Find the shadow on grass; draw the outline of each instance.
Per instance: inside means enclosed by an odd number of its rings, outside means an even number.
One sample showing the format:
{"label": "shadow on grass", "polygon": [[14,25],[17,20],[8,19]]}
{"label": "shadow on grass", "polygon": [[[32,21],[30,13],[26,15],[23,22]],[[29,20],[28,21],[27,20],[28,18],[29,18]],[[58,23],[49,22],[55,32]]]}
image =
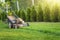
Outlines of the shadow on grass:
{"label": "shadow on grass", "polygon": [[51,35],[53,35],[60,36],[60,33],[48,31],[49,30],[38,30],[26,28],[20,28],[23,29],[33,31],[44,33]]}

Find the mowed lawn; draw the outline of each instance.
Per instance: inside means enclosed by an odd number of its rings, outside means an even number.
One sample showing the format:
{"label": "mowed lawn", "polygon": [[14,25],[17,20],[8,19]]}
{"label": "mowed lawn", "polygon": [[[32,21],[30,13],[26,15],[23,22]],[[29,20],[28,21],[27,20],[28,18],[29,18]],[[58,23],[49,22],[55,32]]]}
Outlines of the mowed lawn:
{"label": "mowed lawn", "polygon": [[51,22],[52,23],[46,22],[30,22],[30,26],[28,27],[24,27],[17,29],[9,29],[7,24],[3,23],[4,22],[0,22],[0,40],[60,40],[60,23],[58,22],[55,23]]}

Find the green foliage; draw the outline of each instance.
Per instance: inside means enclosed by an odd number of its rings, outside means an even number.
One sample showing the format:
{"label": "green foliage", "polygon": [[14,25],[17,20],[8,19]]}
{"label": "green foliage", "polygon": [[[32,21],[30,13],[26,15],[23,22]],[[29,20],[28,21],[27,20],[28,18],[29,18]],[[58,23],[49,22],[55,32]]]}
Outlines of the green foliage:
{"label": "green foliage", "polygon": [[42,22],[43,20],[43,11],[41,5],[39,5],[38,9],[37,20],[37,21]]}
{"label": "green foliage", "polygon": [[26,20],[26,14],[25,10],[22,9],[20,12],[20,18],[22,18],[25,22]]}
{"label": "green foliage", "polygon": [[55,5],[52,10],[52,15],[51,13],[52,19],[53,22],[58,22],[60,19],[59,15],[60,15],[59,7],[56,5]]}
{"label": "green foliage", "polygon": [[54,22],[58,22],[58,20],[59,8],[56,6],[55,5],[54,12]]}
{"label": "green foliage", "polygon": [[31,8],[27,8],[27,21],[30,22],[30,20]]}
{"label": "green foliage", "polygon": [[49,22],[50,20],[50,10],[48,5],[47,5],[44,10],[44,15],[43,13],[44,19],[45,22]]}
{"label": "green foliage", "polygon": [[5,21],[6,17],[7,19],[5,12],[4,12],[0,14],[0,20]]}
{"label": "green foliage", "polygon": [[4,21],[6,18],[6,14],[4,13],[6,13],[4,8],[5,6],[6,5],[1,2],[0,5],[0,20]]}
{"label": "green foliage", "polygon": [[9,2],[13,0],[6,0],[4,1],[6,2],[10,1]]}
{"label": "green foliage", "polygon": [[[7,9],[5,7],[7,3],[8,5],[8,10],[14,11],[18,17],[22,18],[24,21],[33,22],[44,22],[42,21],[47,22],[60,22],[60,5],[55,4],[55,5],[52,6],[51,4],[47,4],[49,3],[43,0],[38,0],[40,1],[34,0],[35,1],[35,5],[33,7],[31,2],[33,1],[31,0],[18,0],[20,9],[21,10],[17,11],[17,7],[16,0],[6,0],[5,4],[1,3],[0,4],[0,19],[3,19],[1,20],[5,19],[5,14],[3,13],[7,13],[2,11]],[[29,2],[29,3],[28,4],[28,2]],[[37,4],[37,2],[38,2],[38,3]],[[36,9],[36,7],[37,7],[37,8]],[[27,9],[27,10],[26,11],[26,9]]]}
{"label": "green foliage", "polygon": [[58,22],[60,22],[60,9],[59,11],[58,18]]}
{"label": "green foliage", "polygon": [[37,13],[34,6],[33,5],[30,16],[31,18],[29,19],[33,22],[37,21]]}

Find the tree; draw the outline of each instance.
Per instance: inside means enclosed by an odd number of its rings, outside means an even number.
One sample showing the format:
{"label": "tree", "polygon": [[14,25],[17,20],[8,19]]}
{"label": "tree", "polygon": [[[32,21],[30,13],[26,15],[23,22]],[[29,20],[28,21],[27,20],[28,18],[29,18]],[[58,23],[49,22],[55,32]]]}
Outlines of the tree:
{"label": "tree", "polygon": [[44,18],[45,23],[46,22],[50,22],[51,21],[50,18],[50,10],[48,5],[47,5],[44,10],[44,16],[43,14]]}
{"label": "tree", "polygon": [[26,14],[25,10],[21,9],[23,10],[20,10],[20,18],[22,18],[25,22],[26,20]]}
{"label": "tree", "polygon": [[56,22],[60,21],[59,20],[58,18],[59,14],[58,16],[59,12],[59,8],[56,4],[54,7],[53,13],[54,13],[53,17],[53,21]]}
{"label": "tree", "polygon": [[27,21],[30,22],[30,20],[31,8],[27,8]]}
{"label": "tree", "polygon": [[37,20],[37,13],[34,6],[33,6],[31,11],[30,18],[31,21],[36,22]]}
{"label": "tree", "polygon": [[37,18],[38,16],[37,21],[42,22],[43,20],[43,11],[41,5],[39,5],[38,10]]}

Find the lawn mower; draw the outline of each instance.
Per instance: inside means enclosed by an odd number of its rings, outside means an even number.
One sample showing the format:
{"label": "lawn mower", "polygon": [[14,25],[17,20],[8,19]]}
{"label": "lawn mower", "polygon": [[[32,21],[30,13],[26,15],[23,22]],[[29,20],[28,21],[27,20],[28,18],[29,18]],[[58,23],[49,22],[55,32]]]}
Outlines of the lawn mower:
{"label": "lawn mower", "polygon": [[15,28],[16,29],[20,27],[29,26],[29,25],[30,24],[25,22],[14,13],[11,15],[7,15],[8,22],[9,28]]}

